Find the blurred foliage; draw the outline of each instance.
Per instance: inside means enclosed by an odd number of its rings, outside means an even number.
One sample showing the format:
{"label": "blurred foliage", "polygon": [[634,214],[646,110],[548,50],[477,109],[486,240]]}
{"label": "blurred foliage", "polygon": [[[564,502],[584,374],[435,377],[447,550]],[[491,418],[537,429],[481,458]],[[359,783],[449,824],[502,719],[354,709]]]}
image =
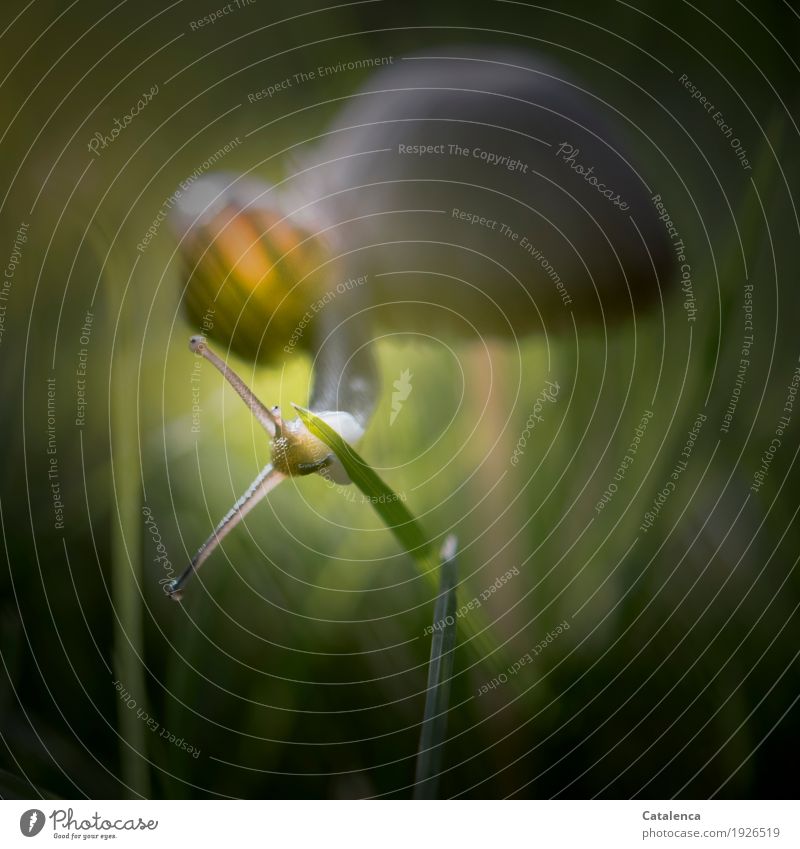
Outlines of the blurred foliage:
{"label": "blurred foliage", "polygon": [[[479,663],[467,643],[457,647],[441,794],[482,796],[791,796],[797,791],[775,767],[797,737],[798,554],[798,421],[792,422],[760,493],[745,496],[778,420],[798,353],[796,155],[797,17],[787,3],[721,7],[571,2],[552,8],[505,3],[365,3],[313,14],[303,1],[286,11],[261,1],[201,31],[189,31],[188,21],[209,11],[196,5],[49,3],[19,17],[4,40],[2,211],[3,256],[22,221],[31,233],[15,277],[2,344],[0,511],[4,547],[1,571],[0,795],[114,797],[137,792],[126,785],[126,710],[114,685],[121,653],[137,656],[119,635],[119,618],[133,615],[142,626],[140,667],[124,685],[160,728],[143,733],[146,780],[155,796],[329,797],[410,795],[425,694],[434,588],[422,579],[369,506],[316,478],[283,485],[225,543],[178,607],[163,595],[153,539],[144,523],[120,518],[122,466],[110,463],[110,416],[128,416],[136,448],[128,481],[151,511],[176,572],[269,457],[262,431],[212,368],[200,370],[201,432],[193,433],[191,331],[179,312],[179,267],[165,226],[142,255],[135,249],[166,198],[214,150],[262,122],[271,124],[227,156],[223,166],[278,180],[292,170],[298,139],[317,136],[364,74],[353,71],[295,89],[291,120],[285,103],[248,105],[245,94],[307,66],[452,42],[524,43],[559,60],[622,114],[633,145],[689,244],[700,311],[690,331],[678,290],[665,297],[665,311],[632,324],[524,341],[521,354],[493,342],[491,375],[483,351],[382,344],[378,355],[387,384],[405,368],[416,375],[413,394],[391,431],[387,391],[360,450],[435,536],[451,530],[459,536],[459,603],[472,599],[514,565],[521,572],[481,607],[507,656],[521,656],[565,618],[573,623],[527,672],[522,689],[474,693],[503,667],[490,657]],[[759,165],[745,176],[714,124],[648,54],[712,90]],[[236,365],[261,398],[284,406],[307,399],[308,364],[297,357],[280,371]],[[745,261],[756,290],[753,358],[730,434],[718,434],[737,373]],[[666,480],[701,409],[708,416],[680,485],[653,526],[631,549],[641,518]],[[57,446],[66,531],[55,530],[48,479],[46,378],[57,385]],[[156,81],[161,89],[152,104],[99,159],[87,154],[86,143]],[[563,392],[514,469],[507,463],[545,378],[560,380]],[[655,413],[622,491],[589,523],[645,409]],[[136,605],[125,614],[112,590],[112,553],[123,541]],[[74,427],[75,376],[80,348],[88,347],[86,425]],[[163,729],[201,750],[197,759],[159,734]],[[79,341],[88,310],[95,316],[89,345]]]}

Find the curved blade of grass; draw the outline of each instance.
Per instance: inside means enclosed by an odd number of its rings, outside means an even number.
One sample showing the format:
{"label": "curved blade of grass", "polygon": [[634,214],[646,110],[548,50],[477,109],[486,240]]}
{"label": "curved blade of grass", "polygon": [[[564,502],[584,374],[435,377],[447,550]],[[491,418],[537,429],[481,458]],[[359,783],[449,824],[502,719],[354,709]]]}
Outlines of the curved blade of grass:
{"label": "curved blade of grass", "polygon": [[456,538],[451,535],[446,539],[441,552],[440,592],[435,605],[433,620],[433,629],[424,715],[416,764],[414,799],[433,799],[437,797],[438,779],[442,765],[447,727],[447,716],[456,640],[456,587],[457,583],[456,550]]}
{"label": "curved blade of grass", "polygon": [[[437,571],[440,567],[439,558],[418,521],[394,492],[343,438],[326,422],[312,412],[294,403],[293,406],[311,433],[319,438],[335,453],[353,482],[370,501],[375,509],[403,547],[411,554],[422,568],[423,573],[435,584]],[[470,615],[459,620],[466,633],[470,636],[469,647],[482,661],[490,656],[494,656],[493,662],[501,668],[509,664],[506,650],[500,647],[488,629],[482,626],[482,618],[477,611],[472,611]]]}

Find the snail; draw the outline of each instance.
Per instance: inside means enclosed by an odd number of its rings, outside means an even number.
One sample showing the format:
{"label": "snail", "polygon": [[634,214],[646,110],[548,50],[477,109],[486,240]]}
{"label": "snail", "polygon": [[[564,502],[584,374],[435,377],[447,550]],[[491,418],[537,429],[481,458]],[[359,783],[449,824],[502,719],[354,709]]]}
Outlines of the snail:
{"label": "snail", "polygon": [[246,175],[218,172],[199,178],[181,198],[172,219],[185,266],[183,304],[190,323],[206,325],[207,335],[192,337],[191,348],[220,370],[263,426],[272,442],[272,460],[217,526],[169,591],[173,598],[229,531],[282,479],[316,473],[347,479],[327,448],[296,419],[286,422],[278,409],[263,406],[225,361],[211,350],[207,337],[247,360],[273,365],[301,350],[313,356],[313,382],[309,406],[352,444],[363,435],[380,391],[369,341],[379,332],[411,329],[437,337],[491,336],[510,340],[569,324],[624,320],[658,302],[672,275],[671,250],[646,184],[628,156],[625,135],[606,118],[610,111],[551,61],[526,51],[470,45],[403,57],[375,72],[346,102],[331,127],[297,161],[296,173],[275,186]]}

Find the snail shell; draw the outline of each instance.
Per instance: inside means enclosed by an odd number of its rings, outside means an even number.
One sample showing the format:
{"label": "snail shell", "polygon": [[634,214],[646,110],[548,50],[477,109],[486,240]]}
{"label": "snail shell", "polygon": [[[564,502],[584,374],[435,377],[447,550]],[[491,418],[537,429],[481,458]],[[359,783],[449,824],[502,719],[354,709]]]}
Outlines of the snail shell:
{"label": "snail shell", "polygon": [[277,361],[293,336],[299,349],[307,348],[311,342],[311,335],[302,333],[305,316],[322,285],[319,270],[330,256],[331,248],[322,236],[314,233],[288,214],[274,191],[266,184],[225,172],[200,178],[182,197],[171,223],[181,238],[180,249],[185,279],[183,304],[188,320],[209,336],[244,358],[264,363]]}

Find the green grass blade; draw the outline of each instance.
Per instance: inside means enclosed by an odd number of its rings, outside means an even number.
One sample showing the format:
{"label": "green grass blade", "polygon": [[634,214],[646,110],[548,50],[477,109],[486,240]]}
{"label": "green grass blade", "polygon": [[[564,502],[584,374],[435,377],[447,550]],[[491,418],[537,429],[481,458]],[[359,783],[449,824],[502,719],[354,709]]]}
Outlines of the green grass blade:
{"label": "green grass blade", "polygon": [[[132,412],[131,393],[138,380],[138,344],[133,335],[135,302],[131,300],[133,268],[128,272],[119,254],[103,247],[111,242],[98,230],[91,236],[100,257],[105,256],[103,269],[108,301],[108,334],[112,342],[109,358],[110,467],[113,501],[111,512],[111,590],[115,616],[113,665],[115,677],[135,696],[138,706],[145,707],[147,703],[146,681],[143,663],[144,643],[142,604],[143,567],[141,556],[141,493],[138,422],[135,405]],[[120,746],[121,777],[131,798],[149,798],[151,789],[147,758],[148,730],[135,711],[117,699]],[[127,279],[123,290],[120,284]]]}
{"label": "green grass blade", "polygon": [[322,419],[310,411],[295,404],[294,406],[303,422],[311,433],[321,440],[333,450],[353,482],[370,501],[387,526],[405,549],[427,569],[438,569],[438,561],[434,555],[432,547],[418,522],[395,493],[342,437]]}
{"label": "green grass blade", "polygon": [[424,715],[416,765],[414,797],[418,799],[432,799],[437,797],[438,777],[441,771],[447,727],[447,715],[456,641],[456,587],[457,583],[456,550],[456,538],[450,535],[446,540],[442,549],[441,562],[440,592],[435,605],[433,620],[433,629]]}

